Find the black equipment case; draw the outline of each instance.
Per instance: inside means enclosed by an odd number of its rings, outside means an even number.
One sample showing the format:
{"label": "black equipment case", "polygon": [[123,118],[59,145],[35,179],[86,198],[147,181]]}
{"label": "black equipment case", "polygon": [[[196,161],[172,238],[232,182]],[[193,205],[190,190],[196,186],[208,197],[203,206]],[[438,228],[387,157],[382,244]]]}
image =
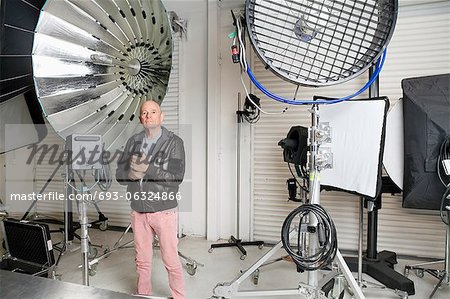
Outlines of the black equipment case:
{"label": "black equipment case", "polygon": [[52,272],[55,261],[48,225],[40,223],[20,221],[12,219],[5,219],[2,223],[3,234],[7,252],[0,262],[0,269],[29,274],[36,276],[49,277]]}

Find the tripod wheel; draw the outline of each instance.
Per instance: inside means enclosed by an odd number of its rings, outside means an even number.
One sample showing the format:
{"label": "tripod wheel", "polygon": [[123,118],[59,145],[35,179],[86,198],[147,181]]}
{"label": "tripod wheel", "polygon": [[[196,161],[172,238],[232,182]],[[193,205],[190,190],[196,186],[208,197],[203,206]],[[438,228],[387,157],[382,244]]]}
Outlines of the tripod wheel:
{"label": "tripod wheel", "polygon": [[102,221],[99,226],[99,229],[102,231],[106,231],[108,227],[108,221],[106,220],[104,221]]}
{"label": "tripod wheel", "polygon": [[89,245],[88,259],[93,259],[97,256],[98,252],[97,248],[96,248],[91,245]]}
{"label": "tripod wheel", "polygon": [[97,272],[96,267],[96,265],[95,265],[91,266],[91,267],[88,272],[89,272],[89,276],[95,276]]}
{"label": "tripod wheel", "polygon": [[345,284],[344,286],[337,284],[336,283],[338,278],[335,277],[326,283],[322,288],[322,290],[327,298],[338,299],[343,299],[345,295],[346,290],[350,291],[346,283]]}
{"label": "tripod wheel", "polygon": [[62,274],[56,273],[55,269],[54,271],[53,269],[52,274],[51,276],[53,280],[56,280],[61,281],[62,279]]}
{"label": "tripod wheel", "polygon": [[197,266],[195,264],[187,263],[186,266],[186,270],[189,275],[194,276],[196,273]]}
{"label": "tripod wheel", "polygon": [[260,273],[259,269],[256,269],[252,274],[252,281],[254,285],[258,285],[259,279],[259,271]]}
{"label": "tripod wheel", "polygon": [[410,270],[407,268],[405,268],[404,271],[404,276],[406,277],[410,276],[409,275]]}

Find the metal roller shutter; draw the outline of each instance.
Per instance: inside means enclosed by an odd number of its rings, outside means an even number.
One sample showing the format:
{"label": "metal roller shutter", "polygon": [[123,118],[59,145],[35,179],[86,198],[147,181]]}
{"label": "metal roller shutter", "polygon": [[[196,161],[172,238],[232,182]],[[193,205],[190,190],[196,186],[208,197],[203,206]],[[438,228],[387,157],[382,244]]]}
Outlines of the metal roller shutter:
{"label": "metal roller shutter", "polygon": [[[448,1],[433,3],[425,3],[400,7],[396,30],[388,49],[388,58],[380,78],[380,95],[387,95],[393,103],[402,96],[400,80],[410,77],[444,73],[448,73],[450,66],[450,6]],[[275,243],[279,241],[281,226],[287,214],[295,208],[296,204],[288,202],[286,179],[291,176],[286,164],[282,159],[282,149],[277,146],[278,141],[285,137],[290,127],[296,125],[310,126],[309,107],[290,107],[285,115],[262,115],[261,120],[253,126],[252,141],[253,163],[252,167],[253,187],[253,239]],[[444,254],[445,236],[445,227],[436,212],[405,209],[401,208],[401,196],[383,195],[383,206],[379,213],[378,248],[395,251],[399,254],[442,258]],[[340,250],[357,250],[359,198],[342,192],[321,192],[321,203],[330,212],[337,227]],[[265,69],[256,56],[252,56],[254,74],[266,88],[279,95],[292,98],[296,87],[283,81]],[[335,96],[345,96],[358,90],[367,80],[367,73],[350,82],[336,86],[318,89],[300,88],[296,99],[311,99],[313,95]],[[285,107],[281,104],[270,100],[257,90],[253,91],[261,98],[262,107],[269,111],[280,111]],[[360,98],[369,97],[366,92]]]}

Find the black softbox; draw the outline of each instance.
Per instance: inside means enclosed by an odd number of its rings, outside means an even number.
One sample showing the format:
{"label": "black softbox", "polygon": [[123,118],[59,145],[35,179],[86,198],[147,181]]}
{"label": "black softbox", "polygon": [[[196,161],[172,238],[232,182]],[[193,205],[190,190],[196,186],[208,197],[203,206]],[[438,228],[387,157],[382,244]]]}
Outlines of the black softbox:
{"label": "black softbox", "polygon": [[437,174],[437,160],[441,144],[446,136],[450,136],[450,74],[405,79],[402,81],[403,95],[404,135],[404,173],[403,196],[403,207],[422,209],[439,210],[443,194],[445,189]]}
{"label": "black softbox", "polygon": [[31,54],[32,52],[34,30],[36,26],[41,9],[46,0],[2,0],[0,3],[0,153],[15,149],[29,144],[37,142],[44,138],[47,132],[45,126],[39,125],[34,128],[31,126],[31,133],[14,135],[14,140],[6,140],[5,127],[10,124],[44,124],[44,120],[41,109],[36,97],[33,79]]}

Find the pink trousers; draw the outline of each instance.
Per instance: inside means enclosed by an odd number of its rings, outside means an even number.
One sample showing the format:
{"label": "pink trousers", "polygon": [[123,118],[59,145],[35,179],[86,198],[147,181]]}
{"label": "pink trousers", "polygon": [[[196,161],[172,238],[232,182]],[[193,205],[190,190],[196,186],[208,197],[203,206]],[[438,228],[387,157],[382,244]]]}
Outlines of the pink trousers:
{"label": "pink trousers", "polygon": [[169,285],[173,299],[186,299],[182,266],[178,254],[177,243],[178,245],[177,230],[177,212],[173,211],[164,211],[152,213],[140,213],[132,210],[131,217],[131,221],[134,237],[135,257],[137,277],[137,294],[142,295],[152,295],[151,277],[153,248],[153,237],[155,233],[158,236],[161,254],[163,263],[168,273]]}

